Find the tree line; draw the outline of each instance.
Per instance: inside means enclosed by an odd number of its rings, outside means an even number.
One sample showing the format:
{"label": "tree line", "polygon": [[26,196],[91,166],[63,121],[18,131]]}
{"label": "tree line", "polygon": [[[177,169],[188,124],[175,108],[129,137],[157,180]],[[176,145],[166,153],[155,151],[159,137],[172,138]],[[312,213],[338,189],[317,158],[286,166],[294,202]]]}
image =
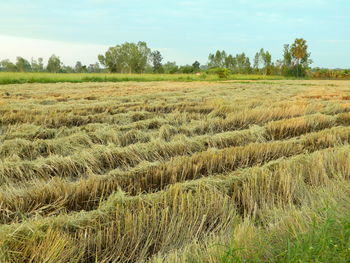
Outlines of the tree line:
{"label": "tree line", "polygon": [[209,53],[207,65],[201,65],[197,60],[190,65],[177,66],[176,62],[170,62],[162,63],[163,57],[159,50],[152,51],[145,42],[132,43],[126,42],[122,44],[111,47],[103,54],[98,55],[98,62],[88,65],[84,65],[78,60],[74,67],[64,65],[58,56],[52,55],[49,59],[47,65],[44,65],[42,58],[27,60],[22,57],[17,57],[15,64],[7,59],[0,61],[0,71],[21,72],[41,72],[64,73],[97,73],[101,72],[122,73],[165,73],[169,74],[180,73],[191,73],[206,72],[210,73],[221,72],[225,74],[250,74],[279,75],[303,77],[312,62],[306,40],[298,38],[290,45],[288,44],[284,45],[283,54],[282,58],[273,62],[272,57],[270,52],[262,48],[256,53],[252,62],[248,56],[244,53],[240,53],[235,55],[229,54],[225,50]]}
{"label": "tree line", "polygon": [[279,59],[272,63],[272,57],[270,53],[262,48],[254,56],[253,64],[251,63],[249,58],[245,53],[241,53],[234,56],[223,51],[218,50],[213,54],[209,54],[209,58],[208,67],[211,68],[228,69],[230,73],[243,74],[253,74],[276,75],[294,76],[301,77],[305,76],[307,70],[312,62],[306,41],[305,39],[296,39],[292,45],[286,44],[284,46],[282,59]]}
{"label": "tree line", "polygon": [[29,61],[22,57],[17,57],[15,63],[11,62],[8,58],[0,61],[0,71],[13,72],[41,72],[62,73],[99,73],[105,70],[101,68],[99,63],[91,64],[87,66],[82,64],[80,61],[77,61],[74,67],[68,66],[63,64],[59,57],[53,54],[48,60],[47,65],[44,65],[43,58],[33,59]]}

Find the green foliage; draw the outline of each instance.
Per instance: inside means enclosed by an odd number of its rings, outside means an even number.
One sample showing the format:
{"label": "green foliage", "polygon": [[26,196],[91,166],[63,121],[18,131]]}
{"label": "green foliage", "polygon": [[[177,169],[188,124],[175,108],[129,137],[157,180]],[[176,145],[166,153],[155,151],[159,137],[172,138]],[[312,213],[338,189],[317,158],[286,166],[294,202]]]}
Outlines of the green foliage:
{"label": "green foliage", "polygon": [[226,68],[232,69],[236,69],[237,67],[237,62],[235,58],[230,54],[231,55],[228,55],[225,59],[224,64]]}
{"label": "green foliage", "polygon": [[241,53],[234,56],[223,51],[218,50],[213,54],[210,53],[208,57],[208,64],[209,68],[225,68],[230,69],[232,73],[241,74],[251,74],[251,73],[268,75],[279,74],[286,76],[305,77],[310,64],[312,63],[306,42],[304,39],[300,38],[301,39],[296,39],[292,45],[284,44],[283,59],[281,60],[277,60],[275,64],[272,61],[272,57],[270,53],[262,48],[254,55],[253,68],[251,65],[249,57],[245,53]]}
{"label": "green foliage", "polygon": [[218,75],[218,77],[222,79],[223,78],[227,79],[228,78],[230,74],[230,70],[226,68],[212,68],[208,70],[208,74],[214,74]]}
{"label": "green foliage", "polygon": [[36,60],[32,59],[31,62],[31,68],[33,72],[43,72],[44,70],[43,58],[40,58],[40,57]]}
{"label": "green foliage", "polygon": [[47,71],[53,73],[57,73],[61,70],[62,62],[61,62],[59,57],[55,55],[53,55],[49,58],[47,68]]}
{"label": "green foliage", "polygon": [[289,44],[284,45],[283,59],[280,66],[282,74],[286,76],[305,77],[310,64],[313,62],[310,58],[310,54],[308,51],[308,47],[305,39],[297,38],[292,45],[287,45]]}
{"label": "green foliage", "polygon": [[209,54],[208,60],[209,58],[208,67],[211,68],[225,68],[230,70],[231,72],[241,74],[249,74],[252,72],[249,58],[244,54],[246,53],[237,54],[234,58],[231,54],[227,55],[226,51],[221,51],[217,50],[215,54]]}
{"label": "green foliage", "polygon": [[260,55],[262,59],[264,66],[263,71],[264,75],[269,75],[271,74],[272,60],[271,54],[267,51],[263,51],[265,50],[263,49],[260,50]]}
{"label": "green foliage", "polygon": [[75,73],[75,68],[72,67],[67,65],[62,65],[60,70],[59,73],[67,73],[72,74],[70,73]]}
{"label": "green foliage", "polygon": [[292,65],[292,56],[289,44],[285,44],[284,46],[283,55],[283,65],[286,67],[291,67]]}
{"label": "green foliage", "polygon": [[197,61],[195,61],[192,65],[194,73],[195,72],[199,72],[200,70],[200,63]]}
{"label": "green foliage", "polygon": [[153,72],[156,73],[163,73],[164,71],[163,67],[162,69],[162,63],[160,62],[164,59],[163,58],[160,52],[160,51],[156,50],[157,51],[153,51],[150,56],[153,66]]}
{"label": "green foliage", "polygon": [[211,54],[211,52],[208,57],[209,62],[208,63],[208,67],[213,68],[221,68],[225,66],[225,60],[227,56],[226,52],[223,49],[222,51],[218,50],[217,50],[215,54]]}
{"label": "green foliage", "polygon": [[194,73],[195,71],[193,67],[194,66],[188,65],[183,65],[185,66],[181,66],[179,69],[179,72],[182,73],[187,74]]}
{"label": "green foliage", "polygon": [[224,69],[220,69],[217,73],[220,79],[221,78],[228,78],[230,73],[230,70],[225,68]]}
{"label": "green foliage", "polygon": [[[238,244],[231,246],[226,246],[220,258],[220,263],[237,262],[250,262],[254,263],[263,262],[263,259],[268,254],[270,259],[264,262],[286,262],[290,263],[313,262],[348,263],[350,258],[350,223],[349,214],[339,215],[333,214],[337,212],[329,208],[327,214],[323,222],[311,221],[308,225],[307,231],[303,232],[291,232],[286,235],[282,235],[277,239],[268,233],[255,244],[257,247],[253,253],[246,252],[248,248],[240,248]],[[259,242],[273,243],[273,246],[268,249],[263,246],[259,246]],[[249,259],[245,259],[245,254],[249,253]]]}
{"label": "green foliage", "polygon": [[31,64],[27,60],[22,57],[17,57],[16,60],[16,65],[17,71],[22,72],[28,72],[32,70],[31,68]]}
{"label": "green foliage", "polygon": [[334,70],[328,69],[314,68],[308,72],[308,76],[319,79],[350,79],[350,69],[343,69],[345,70],[339,69],[332,69]]}
{"label": "green foliage", "polygon": [[260,68],[261,60],[260,54],[261,53],[257,52],[254,57],[253,66],[254,73],[258,73],[260,72]]}
{"label": "green foliage", "polygon": [[3,69],[3,71],[10,72],[16,72],[17,70],[17,69],[16,65],[11,62],[11,61],[7,59],[0,61],[0,64]]}
{"label": "green foliage", "polygon": [[[229,54],[224,50],[218,50],[214,53],[209,53],[207,65],[201,65],[197,60],[191,65],[176,66],[176,62],[168,62],[162,65],[163,58],[160,52],[156,50],[152,52],[145,42],[131,43],[127,42],[110,48],[103,54],[98,55],[98,59],[100,63],[91,64],[87,66],[78,61],[74,67],[63,65],[58,56],[52,55],[50,58],[47,67],[44,67],[42,58],[35,60],[31,59],[31,63],[19,56],[15,64],[7,59],[0,62],[0,71],[11,72],[43,72],[45,71],[53,73],[98,73],[102,72],[119,73],[141,73],[172,74],[179,73],[188,74],[202,72],[211,68],[226,68],[233,74],[248,74],[279,75],[296,77],[301,78],[315,75],[309,74],[310,70],[309,66],[312,62],[306,41],[301,38],[297,38],[292,45],[284,44],[283,58],[272,63],[272,54],[262,48],[254,55],[253,65],[251,65],[250,59],[244,52],[235,55]],[[222,73],[219,77],[227,78],[226,73]],[[94,77],[88,77],[91,79],[97,79]],[[104,68],[99,68],[101,64]],[[191,77],[187,78],[188,81]]]}
{"label": "green foliage", "polygon": [[106,51],[105,55],[99,55],[98,58],[100,63],[106,67],[107,67],[110,72],[115,73],[143,73],[145,70],[148,61],[150,57],[151,51],[147,46],[148,45],[144,42],[141,41],[136,44],[134,43],[125,42],[124,44],[111,47]]}
{"label": "green foliage", "polygon": [[[9,84],[34,83],[51,83],[68,82],[72,83],[93,82],[111,82],[134,81],[140,82],[141,81],[145,82],[150,81],[199,81],[205,79],[209,81],[215,81],[220,80],[215,73],[207,75],[204,72],[199,75],[193,74],[130,74],[92,73],[70,74],[63,73],[59,74],[43,73],[34,73],[0,72],[0,85]],[[237,74],[235,75],[230,75],[228,79],[243,80],[251,80],[268,79],[272,80],[279,79],[285,79],[285,77],[277,76],[249,75],[241,75]],[[72,72],[73,68],[64,67],[61,71],[66,70]]]}
{"label": "green foliage", "polygon": [[87,72],[87,68],[85,64],[84,66],[80,61],[77,61],[75,66],[74,71],[77,73],[82,73]]}
{"label": "green foliage", "polygon": [[350,261],[350,220],[348,216],[341,215],[340,219],[337,215],[329,215],[324,222],[320,224],[314,221],[310,226],[309,230],[305,233],[298,233],[295,237],[288,239],[287,247],[281,254],[277,256],[278,260],[284,262],[324,262],[345,263]]}
{"label": "green foliage", "polygon": [[233,72],[241,74],[247,74],[251,73],[251,66],[250,62],[249,57],[246,56],[245,53],[240,53],[242,54],[237,54],[235,58],[236,64],[236,68],[234,68]]}
{"label": "green foliage", "polygon": [[200,79],[201,79],[205,80],[207,78],[207,74],[204,72],[203,71],[200,75]]}
{"label": "green foliage", "polygon": [[92,73],[98,73],[102,72],[102,68],[101,70],[99,63],[97,62],[93,64],[90,64],[87,68],[87,72]]}
{"label": "green foliage", "polygon": [[164,73],[169,74],[174,74],[178,72],[179,71],[179,67],[176,64],[176,62],[171,62],[169,61],[163,65],[163,67]]}

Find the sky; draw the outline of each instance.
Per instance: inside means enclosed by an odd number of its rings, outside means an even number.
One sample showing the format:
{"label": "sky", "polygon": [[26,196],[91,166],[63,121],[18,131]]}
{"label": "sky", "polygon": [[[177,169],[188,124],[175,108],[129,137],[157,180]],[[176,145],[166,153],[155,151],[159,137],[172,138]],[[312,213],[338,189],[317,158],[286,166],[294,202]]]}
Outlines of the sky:
{"label": "sky", "polygon": [[343,68],[350,68],[350,0],[344,0],[188,0],[171,1],[151,0],[30,0],[0,0],[0,59],[8,58],[14,61],[17,55],[28,59],[42,57],[46,60],[52,54],[58,55],[65,64],[74,65],[78,60],[86,64],[96,63],[98,54],[104,53],[109,47],[126,42],[145,41],[151,49],[161,51],[165,61],[175,61],[179,64],[192,64],[196,59],[202,64],[207,63],[208,54],[220,49],[232,54],[244,52],[252,58],[259,49],[263,48],[271,52],[273,60],[281,58],[284,44],[292,43],[298,36],[307,40],[314,67]]}

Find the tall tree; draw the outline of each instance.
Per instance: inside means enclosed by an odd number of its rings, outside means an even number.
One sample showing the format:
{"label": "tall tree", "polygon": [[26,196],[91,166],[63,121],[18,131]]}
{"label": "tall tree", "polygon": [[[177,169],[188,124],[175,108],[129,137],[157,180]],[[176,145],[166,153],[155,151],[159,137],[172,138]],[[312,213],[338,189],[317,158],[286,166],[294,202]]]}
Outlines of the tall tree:
{"label": "tall tree", "polygon": [[26,72],[31,71],[31,65],[28,60],[27,60],[22,57],[17,57],[16,60],[16,65],[17,71],[22,72]]}
{"label": "tall tree", "polygon": [[262,59],[264,66],[263,71],[264,75],[270,75],[271,73],[272,62],[272,58],[271,54],[267,51],[264,51],[264,49],[261,49],[260,52],[260,58]]}
{"label": "tall tree", "polygon": [[87,72],[87,68],[85,64],[84,66],[80,61],[77,61],[75,67],[74,66],[74,70],[76,73],[80,73]]}
{"label": "tall tree", "polygon": [[296,70],[298,78],[301,74],[304,74],[305,69],[308,68],[309,64],[313,63],[312,62],[309,58],[310,57],[310,53],[308,53],[308,46],[306,42],[307,41],[302,38],[296,38],[290,49],[291,54],[295,62],[295,63]]}
{"label": "tall tree", "polygon": [[285,44],[283,48],[283,56],[282,60],[278,61],[277,62],[280,68],[281,74],[286,76],[291,75],[292,75],[292,66],[293,68],[292,59],[292,55],[290,50],[290,46],[289,44]]}
{"label": "tall tree", "polygon": [[162,63],[161,63],[163,59],[162,55],[161,55],[160,51],[156,50],[151,53],[151,59],[153,66],[153,72],[156,73],[162,73],[164,71],[162,67]]}
{"label": "tall tree", "polygon": [[256,73],[259,73],[260,67],[260,63],[261,59],[260,56],[260,52],[257,52],[255,55],[254,59],[253,68]]}
{"label": "tall tree", "polygon": [[50,58],[49,58],[47,67],[47,71],[54,73],[56,73],[60,71],[62,66],[62,62],[61,62],[59,57],[53,54]]}
{"label": "tall tree", "polygon": [[225,60],[227,56],[226,52],[223,50],[224,51],[217,50],[215,54],[211,54],[211,52],[208,57],[208,66],[212,68],[221,68],[225,66]]}
{"label": "tall tree", "polygon": [[224,64],[226,69],[227,68],[230,69],[233,73],[237,68],[237,62],[235,58],[230,54],[225,58]]}
{"label": "tall tree", "polygon": [[240,53],[242,54],[237,54],[235,58],[237,65],[237,71],[235,72],[242,74],[247,74],[251,73],[251,66],[250,62],[249,57],[246,56],[245,53]]}
{"label": "tall tree", "polygon": [[283,55],[283,65],[286,67],[291,67],[292,65],[292,55],[290,51],[290,46],[289,44],[285,44],[284,46]]}
{"label": "tall tree", "polygon": [[43,58],[39,57],[37,60],[31,59],[31,65],[32,71],[37,72],[43,72],[44,70]]}
{"label": "tall tree", "polygon": [[199,72],[200,70],[200,63],[197,61],[195,61],[192,65],[194,72]]}
{"label": "tall tree", "polygon": [[302,38],[296,38],[294,42],[291,47],[291,52],[294,58],[296,59],[298,65],[299,63],[300,65],[301,60],[305,58],[308,55],[307,50],[308,47],[305,40]]}

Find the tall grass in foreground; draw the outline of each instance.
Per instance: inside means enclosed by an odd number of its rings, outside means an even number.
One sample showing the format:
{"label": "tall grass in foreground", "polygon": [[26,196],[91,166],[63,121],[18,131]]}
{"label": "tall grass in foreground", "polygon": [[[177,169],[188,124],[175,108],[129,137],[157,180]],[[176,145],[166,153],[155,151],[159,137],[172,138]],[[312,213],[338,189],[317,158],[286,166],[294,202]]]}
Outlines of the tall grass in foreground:
{"label": "tall grass in foreground", "polygon": [[[344,200],[334,200],[326,191],[327,196],[321,196],[326,204],[314,210],[302,213],[295,211],[290,212],[279,222],[280,226],[273,226],[268,229],[261,228],[247,224],[241,231],[240,236],[245,233],[248,240],[237,240],[228,245],[218,260],[220,263],[239,262],[284,262],[288,263],[311,262],[346,263],[350,261],[350,206],[344,202],[349,202],[349,195],[348,193],[343,196]],[[344,186],[337,185],[332,191],[336,191]],[[260,235],[249,233],[250,231],[256,231]],[[350,187],[348,183],[345,183],[346,187]]]}
{"label": "tall grass in foreground", "polygon": [[150,260],[141,262],[164,263],[200,262],[205,263],[258,263],[262,262],[271,263],[279,262],[284,263],[318,262],[341,263],[349,263],[350,255],[350,204],[350,183],[341,181],[330,184],[323,188],[310,189],[308,195],[301,204],[301,208],[292,207],[288,209],[268,209],[264,211],[264,218],[257,222],[249,218],[237,224],[231,232],[221,232],[210,237],[203,242],[194,241],[182,249],[175,250],[167,254],[160,254],[155,256]]}

